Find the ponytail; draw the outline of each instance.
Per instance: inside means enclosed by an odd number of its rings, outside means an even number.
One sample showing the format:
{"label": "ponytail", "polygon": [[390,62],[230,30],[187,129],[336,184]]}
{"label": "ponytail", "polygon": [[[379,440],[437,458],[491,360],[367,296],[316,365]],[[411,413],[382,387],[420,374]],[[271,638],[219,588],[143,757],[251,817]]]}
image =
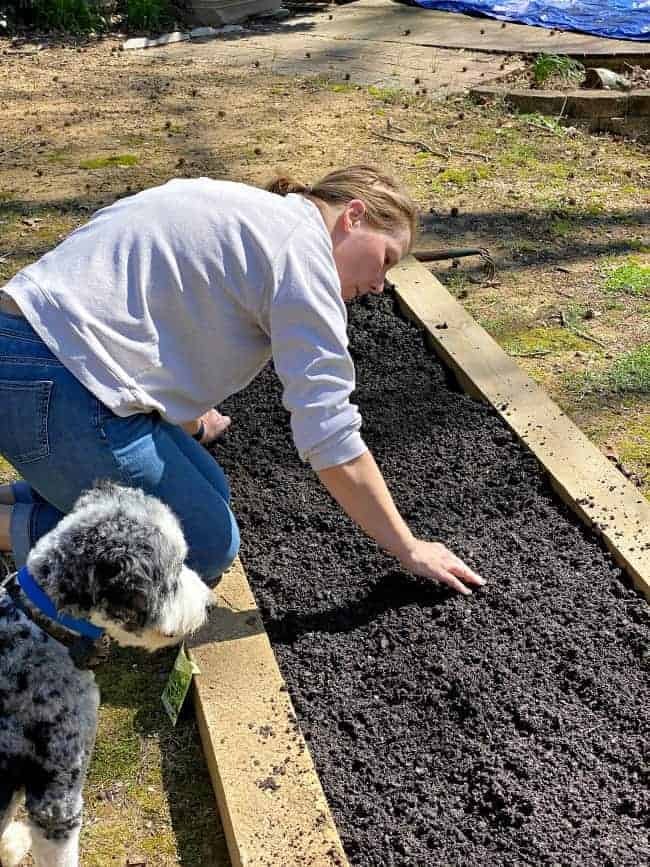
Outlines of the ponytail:
{"label": "ponytail", "polygon": [[266,190],[284,196],[291,193],[297,193],[334,206],[344,205],[354,199],[361,199],[366,207],[365,219],[370,226],[384,232],[392,232],[398,227],[406,227],[410,234],[410,249],[413,245],[417,234],[418,209],[404,188],[392,177],[369,165],[354,165],[331,172],[312,185],[307,185],[297,182],[288,176],[279,176],[265,186]]}

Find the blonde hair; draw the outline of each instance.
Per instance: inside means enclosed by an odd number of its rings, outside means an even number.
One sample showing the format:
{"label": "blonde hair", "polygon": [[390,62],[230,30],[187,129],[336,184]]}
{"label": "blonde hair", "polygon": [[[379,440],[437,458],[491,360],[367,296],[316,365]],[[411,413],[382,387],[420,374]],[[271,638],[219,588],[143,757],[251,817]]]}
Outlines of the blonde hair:
{"label": "blonde hair", "polygon": [[343,205],[354,199],[361,199],[366,207],[366,219],[369,225],[381,231],[390,233],[399,226],[407,228],[410,234],[409,250],[412,249],[416,237],[418,224],[418,209],[405,190],[395,179],[371,165],[357,164],[331,172],[312,185],[307,185],[294,181],[290,176],[279,176],[267,184],[265,189],[283,196],[292,193],[298,193],[332,205]]}

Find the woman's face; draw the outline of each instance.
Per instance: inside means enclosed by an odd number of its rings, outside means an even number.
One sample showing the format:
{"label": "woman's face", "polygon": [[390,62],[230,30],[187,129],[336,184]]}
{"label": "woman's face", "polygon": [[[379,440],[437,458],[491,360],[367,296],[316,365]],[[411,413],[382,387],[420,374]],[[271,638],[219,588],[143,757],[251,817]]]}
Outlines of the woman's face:
{"label": "woman's face", "polygon": [[406,227],[398,227],[389,233],[370,227],[365,218],[365,204],[360,200],[352,200],[345,207],[338,217],[331,233],[334,259],[341,284],[343,301],[349,302],[369,293],[377,294],[382,292],[387,271],[399,262],[408,250],[410,242],[410,233]]}

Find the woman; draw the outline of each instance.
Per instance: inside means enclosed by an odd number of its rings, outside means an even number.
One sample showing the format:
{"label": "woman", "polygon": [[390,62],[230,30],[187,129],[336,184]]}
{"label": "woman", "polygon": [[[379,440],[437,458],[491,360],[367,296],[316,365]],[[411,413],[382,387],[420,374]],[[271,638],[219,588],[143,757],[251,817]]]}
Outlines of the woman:
{"label": "woman", "polygon": [[0,489],[0,550],[13,550],[18,564],[23,563],[32,544],[70,510],[78,494],[100,477],[139,487],[165,501],[180,518],[189,546],[188,564],[212,584],[237,555],[240,534],[229,506],[228,484],[220,467],[200,444],[213,440],[229,422],[213,408],[249,382],[272,357],[283,386],[283,402],[291,414],[292,432],[299,454],[352,519],[410,572],[440,581],[465,594],[484,581],[442,545],[415,538],[399,514],[378,469],[360,434],[361,417],[349,398],[354,386],[354,368],[347,348],[345,304],[365,294],[382,292],[386,272],[410,250],[416,228],[416,207],[392,179],[367,165],[334,171],[310,187],[279,178],[266,189],[207,179],[177,180],[120,200],[100,211],[43,258],[22,270],[5,286],[0,305],[0,450],[25,480]]}

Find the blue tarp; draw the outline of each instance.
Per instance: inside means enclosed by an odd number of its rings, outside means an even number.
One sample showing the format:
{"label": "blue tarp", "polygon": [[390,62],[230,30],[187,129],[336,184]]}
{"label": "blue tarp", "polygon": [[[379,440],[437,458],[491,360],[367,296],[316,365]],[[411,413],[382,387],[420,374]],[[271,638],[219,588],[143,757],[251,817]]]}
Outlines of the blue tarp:
{"label": "blue tarp", "polygon": [[457,3],[450,0],[411,0],[417,5],[429,9],[465,13],[478,13],[502,20],[563,30],[572,30],[610,38],[650,41],[650,0],[552,0],[546,3],[535,0],[461,0]]}

